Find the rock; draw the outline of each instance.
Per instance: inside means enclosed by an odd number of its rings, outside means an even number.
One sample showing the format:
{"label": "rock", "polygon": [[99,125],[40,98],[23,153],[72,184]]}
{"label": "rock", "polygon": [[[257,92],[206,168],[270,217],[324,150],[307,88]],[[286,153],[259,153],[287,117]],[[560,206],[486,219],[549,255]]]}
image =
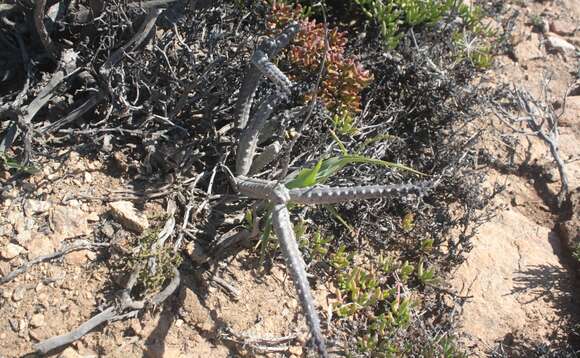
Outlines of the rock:
{"label": "rock", "polygon": [[8,289],[2,289],[0,290],[1,294],[1,297],[5,299],[9,299],[12,295],[12,291],[11,291]]}
{"label": "rock", "polygon": [[80,265],[84,264],[89,261],[92,261],[96,259],[96,255],[93,251],[89,250],[81,250],[79,251],[75,251],[70,253],[66,255],[64,259],[68,264],[75,265]]}
{"label": "rock", "polygon": [[302,357],[303,353],[303,348],[300,346],[291,346],[288,350],[290,354],[294,357]]}
{"label": "rock", "polygon": [[9,263],[5,261],[0,261],[0,276],[4,276],[8,274],[11,270],[11,267]]}
{"label": "rock", "polygon": [[0,256],[5,259],[10,260],[16,257],[20,254],[26,251],[24,248],[18,245],[11,243],[9,243],[0,249]]}
{"label": "rock", "polygon": [[53,231],[60,241],[66,239],[72,238],[89,234],[91,231],[88,225],[85,212],[77,208],[61,206],[56,206],[51,212],[51,222]]}
{"label": "rock", "polygon": [[90,184],[93,180],[93,179],[92,175],[88,172],[84,172],[84,181],[86,184]]}
{"label": "rock", "polygon": [[532,33],[529,40],[523,41],[516,46],[515,45],[514,54],[516,58],[519,63],[523,63],[533,59],[542,58],[544,55],[540,48],[540,40],[538,34]]}
{"label": "rock", "polygon": [[208,257],[204,249],[200,243],[196,241],[194,241],[189,243],[186,247],[186,251],[187,253],[195,264],[202,264],[208,261]]}
{"label": "rock", "polygon": [[11,176],[10,172],[9,172],[5,170],[1,170],[0,173],[0,179],[5,180],[3,181],[7,181],[9,180]]}
{"label": "rock", "polygon": [[83,356],[78,353],[74,348],[70,347],[68,347],[57,357],[60,358],[83,358]]}
{"label": "rock", "polygon": [[91,212],[85,217],[87,217],[87,221],[92,222],[97,222],[101,219],[100,218],[97,212]]}
{"label": "rock", "polygon": [[31,240],[32,232],[29,230],[25,231],[22,231],[17,233],[15,237],[15,239],[20,245],[24,246]]}
{"label": "rock", "polygon": [[18,320],[13,318],[9,318],[8,321],[10,326],[14,332],[18,332],[19,330],[19,322]]}
{"label": "rock", "polygon": [[573,35],[576,30],[577,26],[573,23],[564,20],[558,19],[559,20],[554,20],[550,25],[550,30],[554,33],[556,34],[565,36],[566,35]]}
{"label": "rock", "polygon": [[105,223],[101,229],[102,234],[106,236],[108,238],[112,240],[115,234],[115,230],[111,224],[109,223]]}
{"label": "rock", "polygon": [[[580,255],[580,188],[578,188],[572,192],[570,196],[570,207],[572,214],[571,219],[558,223],[558,232],[561,240],[570,253]],[[580,263],[580,257],[577,258],[579,265]]]}
{"label": "rock", "polygon": [[532,341],[543,341],[558,325],[559,308],[536,299],[544,294],[559,297],[567,289],[546,288],[537,283],[538,277],[544,277],[551,282],[555,281],[564,284],[567,273],[561,264],[559,255],[562,249],[558,239],[549,228],[538,225],[532,220],[520,213],[518,209],[501,211],[492,221],[481,226],[478,234],[473,241],[473,247],[466,260],[455,272],[450,280],[451,286],[457,289],[460,294],[473,296],[462,307],[463,311],[458,323],[461,330],[469,337],[475,337],[483,345],[492,345],[510,332],[523,331]]}
{"label": "rock", "polygon": [[15,302],[21,301],[23,299],[27,289],[25,286],[18,286],[18,287],[14,289],[12,296],[12,300]]}
{"label": "rock", "polygon": [[559,124],[563,126],[573,127],[574,126],[578,126],[580,123],[580,96],[573,96],[567,98],[566,103],[564,114],[560,117]]}
{"label": "rock", "polygon": [[29,323],[31,327],[36,328],[42,327],[46,324],[45,321],[44,315],[40,313],[37,313],[32,316]]}
{"label": "rock", "polygon": [[575,51],[575,46],[558,36],[553,34],[548,34],[547,37],[547,45],[555,51],[565,53],[571,53]]}
{"label": "rock", "polygon": [[55,249],[52,241],[47,237],[39,235],[29,241],[25,246],[28,251],[28,259],[32,259],[39,256],[44,256],[53,253]]}
{"label": "rock", "polygon": [[207,308],[201,303],[197,295],[188,288],[182,287],[180,294],[183,303],[181,309],[185,312],[182,316],[185,321],[189,324],[197,327],[205,331],[211,330],[214,325],[214,323]]}
{"label": "rock", "polygon": [[29,331],[29,336],[36,341],[40,342],[46,338],[46,333],[45,329],[34,329]]}
{"label": "rock", "polygon": [[29,217],[34,215],[37,214],[46,212],[50,209],[51,205],[51,203],[47,201],[43,201],[31,199],[29,199],[25,202],[24,206],[24,210],[25,214]]}
{"label": "rock", "polygon": [[113,215],[125,229],[136,232],[137,233],[141,233],[149,227],[149,224],[146,216],[137,212],[135,208],[131,202],[127,201],[117,201],[110,204],[111,211]]}
{"label": "rock", "polygon": [[35,227],[35,221],[31,218],[27,218],[20,212],[15,212],[8,215],[8,219],[13,226],[15,231],[18,233],[22,233],[24,232],[33,230]]}

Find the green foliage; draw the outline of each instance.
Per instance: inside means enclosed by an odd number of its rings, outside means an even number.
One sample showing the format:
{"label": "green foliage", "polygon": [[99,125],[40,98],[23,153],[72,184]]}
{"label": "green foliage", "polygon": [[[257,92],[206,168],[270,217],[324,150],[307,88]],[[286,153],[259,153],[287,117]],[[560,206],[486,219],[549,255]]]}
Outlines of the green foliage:
{"label": "green foliage", "polygon": [[487,43],[487,41],[479,37],[466,32],[455,32],[452,36],[452,40],[458,51],[456,55],[458,60],[466,59],[470,61],[473,66],[483,69],[488,68],[493,64],[492,46]]}
{"label": "green foliage", "polygon": [[[172,247],[166,246],[156,248],[155,244],[158,240],[159,230],[150,230],[145,232],[138,238],[134,244],[135,249],[131,255],[127,257],[125,268],[132,272],[138,270],[138,279],[137,284],[141,289],[143,294],[160,291],[167,280],[173,278],[173,269],[181,264],[182,258],[179,254],[174,252]],[[150,259],[154,259],[155,265],[154,269],[148,266]]]}
{"label": "green foliage", "polygon": [[396,163],[365,157],[366,156],[346,154],[347,155],[336,156],[321,160],[312,168],[304,168],[292,179],[286,183],[286,187],[290,189],[310,187],[317,184],[321,184],[325,182],[333,175],[348,165],[356,163],[376,165],[408,171],[418,175],[424,175],[424,174],[404,165]]}
{"label": "green foliage", "polygon": [[400,26],[417,26],[425,24],[434,24],[440,20],[445,14],[450,12],[455,7],[455,0],[385,0],[353,0],[359,5],[366,16],[375,20],[379,25],[383,39],[387,48],[394,49],[398,44],[402,35],[400,32]]}
{"label": "green foliage", "polygon": [[426,285],[434,282],[435,280],[435,274],[434,270],[430,269],[426,269],[424,266],[424,262],[420,261],[417,268],[417,277],[421,284]]}
{"label": "green foliage", "polygon": [[4,151],[0,151],[0,168],[13,169],[19,172],[30,174],[34,174],[39,173],[40,169],[34,166],[30,165],[22,165],[18,163],[15,159],[7,155]]}
{"label": "green foliage", "polygon": [[479,68],[487,68],[491,65],[493,57],[491,53],[492,48],[487,40],[495,34],[482,22],[484,15],[479,6],[470,7],[458,0],[354,0],[360,7],[365,15],[378,23],[386,49],[393,49],[397,47],[402,36],[401,27],[415,27],[423,25],[433,25],[442,20],[449,14],[456,14],[463,20],[464,28],[453,36],[453,42],[457,48],[459,58],[467,58],[475,66]]}
{"label": "green foliage", "polygon": [[352,115],[349,111],[343,111],[335,113],[332,117],[332,122],[333,126],[337,132],[343,135],[352,135],[356,134],[357,130],[354,119]]}
{"label": "green foliage", "polygon": [[338,270],[346,269],[351,263],[354,256],[354,254],[346,252],[346,245],[340,245],[338,249],[335,253],[331,255],[331,260],[330,262],[333,267]]}

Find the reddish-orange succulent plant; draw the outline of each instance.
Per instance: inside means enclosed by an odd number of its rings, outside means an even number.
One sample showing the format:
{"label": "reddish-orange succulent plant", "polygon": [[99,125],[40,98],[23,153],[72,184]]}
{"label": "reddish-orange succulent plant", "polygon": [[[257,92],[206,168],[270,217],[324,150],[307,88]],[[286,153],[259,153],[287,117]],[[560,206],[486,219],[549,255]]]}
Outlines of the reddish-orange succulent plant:
{"label": "reddish-orange succulent plant", "polygon": [[[356,58],[345,55],[347,39],[344,33],[335,28],[328,29],[328,50],[326,54],[324,79],[318,94],[320,99],[332,114],[341,116],[350,115],[360,112],[361,108],[361,99],[360,95],[363,89],[369,85],[373,78],[372,74],[359,63]],[[325,26],[302,16],[303,10],[300,4],[293,6],[274,1],[267,25],[270,32],[277,32],[284,28],[290,21],[298,21],[300,25],[300,31],[289,48],[287,57],[292,66],[306,74],[316,73],[319,69],[326,48],[325,43]],[[309,94],[306,99],[310,98],[313,94]]]}

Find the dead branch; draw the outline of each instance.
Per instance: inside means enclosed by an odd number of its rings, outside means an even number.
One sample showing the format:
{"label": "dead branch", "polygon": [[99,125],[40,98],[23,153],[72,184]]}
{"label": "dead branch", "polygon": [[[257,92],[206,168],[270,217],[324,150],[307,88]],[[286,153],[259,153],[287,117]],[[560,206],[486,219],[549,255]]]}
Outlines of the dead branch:
{"label": "dead branch", "polygon": [[130,280],[126,288],[123,291],[123,297],[121,304],[109,307],[79,326],[79,327],[68,333],[60,336],[50,338],[39,343],[34,346],[37,352],[41,354],[47,354],[54,350],[67,345],[81,338],[88,333],[102,324],[109,322],[127,318],[128,317],[134,317],[137,313],[148,305],[158,305],[165,301],[179,287],[180,281],[180,275],[178,270],[174,268],[173,272],[174,276],[168,285],[161,291],[153,296],[149,299],[141,301],[134,301],[129,295],[130,287],[135,284],[136,279]]}
{"label": "dead branch", "polygon": [[48,33],[44,24],[45,11],[46,7],[46,0],[37,0],[35,4],[34,13],[34,21],[37,32],[41,41],[43,45],[50,57],[54,59],[56,58],[53,43]]}
{"label": "dead branch", "polygon": [[[495,102],[496,109],[493,113],[514,132],[519,134],[536,136],[546,143],[557,166],[561,181],[561,189],[557,196],[558,206],[562,206],[569,196],[569,179],[565,168],[565,164],[560,155],[558,141],[559,136],[558,123],[558,117],[554,112],[553,108],[548,104],[547,89],[549,79],[545,78],[543,91],[544,95],[543,100],[539,100],[533,97],[528,91],[521,89],[515,89],[512,92],[517,110],[525,115],[518,118],[512,114],[500,104]],[[528,130],[519,128],[522,124],[526,126]]]}
{"label": "dead branch", "polygon": [[51,254],[37,257],[25,263],[16,269],[12,271],[0,279],[0,284],[6,283],[12,280],[17,276],[27,271],[31,267],[37,264],[59,258],[69,253],[81,250],[89,250],[99,248],[105,248],[111,245],[108,243],[100,243],[82,242],[69,246],[65,247],[59,251]]}

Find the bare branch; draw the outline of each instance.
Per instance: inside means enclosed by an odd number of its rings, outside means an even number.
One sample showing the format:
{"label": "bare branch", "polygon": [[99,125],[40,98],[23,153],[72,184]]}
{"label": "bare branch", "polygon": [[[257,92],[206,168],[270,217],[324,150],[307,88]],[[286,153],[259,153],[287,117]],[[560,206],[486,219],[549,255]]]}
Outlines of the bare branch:
{"label": "bare branch", "polygon": [[67,254],[75,251],[109,247],[109,243],[98,243],[82,242],[69,246],[65,247],[61,250],[51,254],[37,257],[25,263],[16,269],[12,271],[0,279],[0,284],[6,283],[12,280],[17,276],[27,271],[31,267],[37,264],[55,259],[63,256]]}

